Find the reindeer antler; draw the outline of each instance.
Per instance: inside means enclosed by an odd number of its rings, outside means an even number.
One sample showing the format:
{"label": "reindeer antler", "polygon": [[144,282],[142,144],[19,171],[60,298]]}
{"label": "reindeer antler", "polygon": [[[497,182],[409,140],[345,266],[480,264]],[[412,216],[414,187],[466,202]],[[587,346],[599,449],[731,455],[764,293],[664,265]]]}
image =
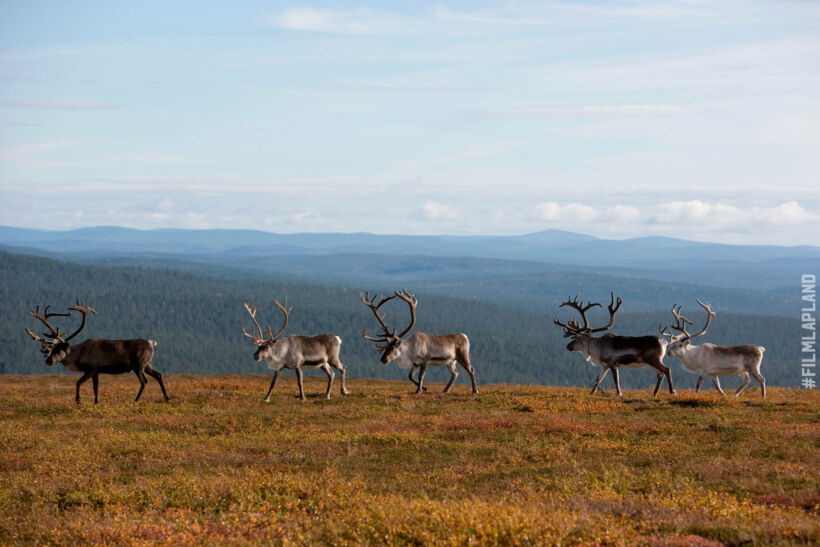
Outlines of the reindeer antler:
{"label": "reindeer antler", "polygon": [[375,342],[384,342],[389,338],[395,335],[395,329],[391,332],[384,320],[384,315],[379,313],[380,308],[387,302],[398,296],[398,293],[392,296],[384,298],[376,305],[375,301],[378,296],[376,293],[372,299],[370,299],[369,292],[361,295],[361,301],[370,308],[377,319],[383,332],[379,338],[374,338],[367,335],[366,330],[362,328],[362,336],[366,339]]}
{"label": "reindeer antler", "polygon": [[571,319],[566,323],[559,322],[558,317],[554,318],[554,323],[564,329],[564,337],[576,336],[583,333],[591,333],[598,332],[610,329],[614,323],[614,317],[622,303],[622,299],[618,296],[616,304],[616,298],[613,291],[611,294],[611,302],[608,306],[608,310],[610,314],[610,321],[606,326],[595,328],[590,328],[586,312],[593,307],[602,307],[600,303],[595,303],[591,302],[586,305],[579,299],[580,293],[574,298],[569,298],[558,307],[571,307],[579,312],[583,321],[583,326],[579,324],[577,320]]}
{"label": "reindeer antler", "polygon": [[257,312],[261,307],[257,307],[252,305],[247,302],[243,302],[243,305],[251,317],[255,324],[257,328],[259,335],[255,336],[247,332],[243,326],[243,331],[244,335],[248,337],[253,339],[257,345],[263,341],[264,337],[261,326],[259,324],[255,316]]}
{"label": "reindeer antler", "polygon": [[695,338],[705,334],[711,322],[712,318],[716,315],[711,309],[710,304],[702,302],[698,299],[697,301],[699,305],[705,309],[707,313],[707,319],[703,328],[698,332],[694,334],[689,334],[686,330],[686,323],[693,325],[693,322],[680,314],[682,306],[673,306],[671,311],[676,320],[676,325],[671,327],[673,329],[679,331],[682,335],[677,336],[673,341],[670,336],[670,342],[684,342]]}
{"label": "reindeer antler", "polygon": [[609,312],[610,316],[609,322],[606,326],[593,329],[589,330],[592,333],[608,330],[612,327],[614,323],[615,315],[623,302],[621,298],[617,296],[617,304],[616,302],[616,298],[613,290],[611,293],[611,302],[607,308]]}
{"label": "reindeer antler", "polygon": [[[30,311],[29,315],[34,317],[42,322],[50,331],[50,333],[44,333],[42,335],[52,339],[52,341],[57,340],[64,341],[59,332],[59,329],[54,327],[49,323],[48,319],[57,316],[67,317],[71,315],[68,313],[63,313],[49,312],[51,305],[46,306],[42,314],[40,314],[40,306],[38,305],[35,309]],[[26,329],[30,336],[31,336],[36,340],[43,341],[43,339],[37,336],[28,329]]]}
{"label": "reindeer antler", "polygon": [[269,324],[267,333],[271,340],[275,340],[285,329],[288,323],[289,313],[292,311],[293,307],[287,308],[287,300],[286,298],[284,307],[278,300],[274,300],[275,306],[282,312],[284,316],[284,320],[283,324],[276,334],[272,336],[270,326]]}
{"label": "reindeer antler", "polygon": [[397,337],[402,338],[414,327],[416,320],[415,310],[418,302],[415,296],[409,293],[406,289],[402,289],[402,291],[395,292],[395,296],[406,302],[410,306],[411,320],[410,324]]}
{"label": "reindeer antler", "polygon": [[[89,313],[97,313],[94,309],[86,306],[77,298],[77,303],[73,306],[69,308],[69,313],[64,313],[50,312],[51,305],[47,305],[41,314],[39,304],[35,309],[30,311],[29,315],[39,320],[49,329],[50,333],[43,333],[42,337],[37,335],[28,328],[25,329],[27,333],[33,340],[41,342],[43,352],[47,353],[55,344],[68,342],[79,334],[85,327]],[[82,322],[77,330],[69,336],[65,337],[60,333],[59,328],[54,327],[48,320],[52,317],[70,317],[70,311],[78,311],[83,315]]]}
{"label": "reindeer antler", "polygon": [[77,303],[73,306],[69,308],[69,310],[81,312],[82,316],[82,322],[79,328],[72,334],[65,339],[66,343],[67,342],[72,339],[80,333],[85,327],[87,320],[88,314],[92,313],[96,315],[97,313],[93,308],[85,306],[77,297]]}

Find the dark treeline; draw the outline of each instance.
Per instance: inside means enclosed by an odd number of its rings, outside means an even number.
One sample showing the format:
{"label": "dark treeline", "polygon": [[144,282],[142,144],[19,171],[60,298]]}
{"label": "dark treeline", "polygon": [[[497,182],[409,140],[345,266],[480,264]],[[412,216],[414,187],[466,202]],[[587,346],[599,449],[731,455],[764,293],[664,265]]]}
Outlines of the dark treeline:
{"label": "dark treeline", "polygon": [[[242,333],[242,327],[250,329],[253,324],[241,304],[245,299],[267,304],[259,314],[277,330],[281,317],[271,303],[273,298],[286,299],[294,307],[286,334],[335,333],[343,339],[341,355],[351,377],[406,378],[406,370],[380,364],[374,346],[361,338],[361,329],[376,330],[374,317],[359,300],[360,288],[318,286],[283,280],[227,280],[168,269],[84,265],[0,252],[1,351],[0,373],[42,373],[63,371],[62,366],[46,367],[37,345],[25,333],[26,326],[40,332],[43,326],[27,313],[36,305],[52,304],[59,312],[73,304],[77,296],[98,311],[79,338],[148,338],[158,341],[154,365],[164,373],[257,373],[265,371],[265,365],[252,361],[253,345]],[[470,336],[472,358],[480,384],[504,382],[561,385],[589,385],[598,368],[586,366],[580,354],[567,352],[561,330],[551,323],[559,302],[542,314],[474,299],[459,299],[416,292],[419,299],[417,330],[435,333],[465,332]],[[797,386],[799,379],[799,320],[779,317],[722,314],[718,315],[703,340],[718,343],[754,343],[767,346],[762,370],[770,385]],[[614,332],[633,335],[656,333],[660,322],[670,323],[670,313],[628,313],[628,301],[617,317]],[[621,375],[622,386],[630,388],[650,388],[655,374],[646,369],[624,371]],[[406,304],[394,301],[387,305],[387,321],[401,329],[409,319]],[[696,377],[683,371],[678,360],[667,358],[678,388],[692,387]],[[697,305],[688,307],[687,314],[699,326],[704,317]],[[428,380],[443,381],[450,376],[445,370],[428,370]],[[76,318],[55,318],[65,330],[70,332],[78,322]],[[463,373],[457,383],[469,382]]]}
{"label": "dark treeline", "polygon": [[[326,286],[380,286],[407,285],[422,293],[481,300],[519,309],[549,314],[555,303],[569,294],[606,295],[613,290],[627,302],[629,312],[667,310],[673,302],[694,306],[696,298],[707,299],[716,311],[746,314],[762,314],[792,317],[801,304],[799,290],[793,285],[780,291],[697,285],[683,271],[681,280],[640,278],[639,270],[627,271],[602,267],[577,266],[463,257],[406,256],[362,254],[338,254],[326,256],[244,256],[199,254],[165,255],[154,253],[50,253],[40,250],[5,248],[10,252],[43,256],[74,263],[146,267],[177,270],[226,279],[279,279]],[[657,276],[661,273],[646,270],[643,275]],[[716,267],[714,275],[725,275]]]}

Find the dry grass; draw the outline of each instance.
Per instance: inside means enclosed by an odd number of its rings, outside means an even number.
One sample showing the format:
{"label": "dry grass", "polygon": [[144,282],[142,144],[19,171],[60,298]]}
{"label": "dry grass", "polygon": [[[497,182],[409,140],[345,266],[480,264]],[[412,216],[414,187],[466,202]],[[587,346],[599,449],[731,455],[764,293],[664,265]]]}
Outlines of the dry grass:
{"label": "dry grass", "polygon": [[[132,403],[138,384],[133,377],[101,378],[101,405],[74,405],[72,376],[2,376],[0,387],[0,539],[3,543],[92,544],[328,543],[333,544],[586,544],[712,545],[721,543],[806,544],[819,543],[820,396],[815,392],[772,388],[765,402],[754,390],[737,399],[689,392],[652,399],[648,391],[628,392],[622,401],[610,395],[589,397],[584,389],[496,385],[484,387],[477,398],[460,384],[450,396],[441,395],[442,384],[430,384],[431,394],[414,397],[409,383],[351,380],[352,397],[340,398],[336,384],[331,402],[319,398],[325,380],[308,379],[309,402],[300,403],[293,377],[279,384],[269,405],[261,402],[270,378],[258,376],[170,376],[166,382],[174,401],[163,404],[156,383],[149,384],[141,404]],[[90,381],[82,393],[91,401]]]}

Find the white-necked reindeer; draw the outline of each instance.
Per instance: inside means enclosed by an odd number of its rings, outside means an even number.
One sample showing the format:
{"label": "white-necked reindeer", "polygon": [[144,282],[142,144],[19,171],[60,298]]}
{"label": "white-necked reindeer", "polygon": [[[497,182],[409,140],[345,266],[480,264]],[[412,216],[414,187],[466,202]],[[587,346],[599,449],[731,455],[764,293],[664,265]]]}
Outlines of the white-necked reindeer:
{"label": "white-necked reindeer", "polygon": [[68,317],[71,313],[50,313],[47,305],[41,315],[39,305],[29,314],[41,321],[51,332],[39,336],[26,327],[27,332],[32,339],[41,342],[41,351],[46,357],[46,364],[62,363],[66,370],[83,372],[83,376],[76,383],[75,401],[80,404],[80,386],[91,377],[95,404],[98,403],[98,388],[99,374],[119,374],[134,372],[141,384],[135,401],[139,401],[147,382],[146,374],[156,379],[160,386],[165,402],[170,400],[165,388],[162,375],[152,367],[153,351],[158,342],[144,339],[118,340],[90,339],[78,344],[68,343],[84,329],[89,313],[97,314],[94,309],[86,306],[77,299],[77,303],[68,310],[82,313],[82,323],[76,331],[68,336],[63,336],[48,320],[54,316]]}
{"label": "white-necked reindeer", "polygon": [[339,359],[340,346],[342,341],[340,337],[329,334],[310,336],[289,335],[278,341],[278,336],[285,330],[292,307],[288,309],[274,299],[274,303],[284,316],[283,325],[275,335],[271,332],[270,324],[267,331],[268,339],[264,337],[262,330],[255,316],[260,308],[251,306],[245,301],[244,306],[254,322],[258,332],[258,336],[250,334],[243,329],[244,334],[253,340],[257,348],[253,358],[257,361],[267,360],[269,369],[274,370],[274,375],[264,401],[269,403],[271,394],[278,380],[279,373],[283,368],[292,369],[296,372],[301,401],[306,401],[303,385],[303,369],[321,368],[328,375],[328,382],[325,398],[330,400],[330,394],[335,375],[331,367],[341,371],[341,395],[350,395],[345,385],[345,376],[346,368]]}
{"label": "white-necked reindeer", "polygon": [[595,393],[608,371],[612,371],[617,393],[621,397],[618,371],[619,367],[638,368],[648,365],[655,369],[658,379],[652,396],[657,395],[664,377],[668,380],[670,394],[676,394],[672,384],[670,369],[663,364],[667,341],[662,337],[652,335],[635,337],[609,334],[599,337],[592,336],[592,334],[610,329],[614,323],[615,315],[622,303],[621,297],[617,298],[617,305],[613,291],[611,303],[608,307],[610,318],[608,325],[594,329],[589,327],[586,312],[593,307],[601,307],[600,303],[591,303],[585,306],[578,299],[579,295],[562,303],[560,307],[571,307],[579,312],[583,321],[583,327],[574,318],[565,324],[555,318],[554,323],[564,329],[564,337],[573,337],[566,350],[580,352],[586,360],[603,368],[593,386],[591,394]]}
{"label": "white-necked reindeer", "polygon": [[[473,394],[478,394],[474,371],[470,362],[469,351],[470,344],[468,337],[463,333],[443,335],[432,335],[420,332],[415,333],[404,340],[403,338],[415,325],[415,310],[418,302],[415,296],[404,290],[381,300],[379,304],[375,304],[377,294],[370,300],[368,294],[362,295],[361,301],[370,308],[376,317],[382,330],[381,336],[377,338],[370,337],[363,328],[362,332],[363,338],[378,343],[377,348],[381,353],[380,361],[385,365],[396,359],[401,368],[410,368],[409,378],[417,387],[416,394],[422,394],[426,389],[423,384],[425,373],[428,366],[447,366],[451,374],[451,378],[444,389],[445,393],[449,392],[458,374],[456,361],[470,374]],[[380,308],[388,301],[397,297],[410,306],[411,322],[398,336],[395,329],[390,330],[384,320],[384,316],[379,313]],[[413,375],[416,370],[419,370],[418,380],[414,379]]]}
{"label": "white-necked reindeer", "polygon": [[715,316],[709,305],[698,300],[698,304],[707,311],[707,320],[701,331],[695,334],[689,334],[686,330],[686,324],[694,324],[680,314],[682,306],[673,306],[671,311],[676,320],[676,325],[670,327],[682,333],[678,335],[668,334],[670,341],[667,355],[680,359],[685,370],[699,375],[696,392],[700,390],[706,376],[710,376],[717,390],[723,395],[725,394],[720,385],[719,376],[741,376],[743,381],[734,394],[736,396],[743,392],[750,382],[750,375],[760,383],[762,396],[766,396],[765,379],[759,371],[765,347],[753,345],[724,346],[707,343],[698,346],[691,344],[692,340],[704,334]]}

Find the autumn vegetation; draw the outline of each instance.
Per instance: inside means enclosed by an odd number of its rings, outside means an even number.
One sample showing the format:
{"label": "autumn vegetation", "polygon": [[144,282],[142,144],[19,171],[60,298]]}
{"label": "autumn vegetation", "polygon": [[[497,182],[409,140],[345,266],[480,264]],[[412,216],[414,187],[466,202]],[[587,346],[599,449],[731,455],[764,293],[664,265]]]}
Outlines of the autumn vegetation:
{"label": "autumn vegetation", "polygon": [[73,403],[74,377],[63,375],[7,376],[0,377],[0,544],[332,544],[336,545],[599,544],[627,545],[812,544],[820,543],[820,397],[817,392],[772,387],[765,401],[754,388],[739,398],[684,391],[651,399],[648,390],[590,396],[581,388],[483,385],[477,397],[461,381],[448,396],[440,393],[443,384],[430,383],[428,395],[412,396],[409,382],[350,380],[351,397],[338,396],[338,378],[330,402],[321,398],[326,380],[315,376],[306,379],[307,403],[300,403],[294,377],[280,381],[269,405],[262,402],[269,376],[165,376],[172,403],[163,403],[156,383],[149,384],[139,404],[132,401],[139,385],[133,376],[101,378],[99,406],[92,403],[90,382],[84,386],[82,406]]}

